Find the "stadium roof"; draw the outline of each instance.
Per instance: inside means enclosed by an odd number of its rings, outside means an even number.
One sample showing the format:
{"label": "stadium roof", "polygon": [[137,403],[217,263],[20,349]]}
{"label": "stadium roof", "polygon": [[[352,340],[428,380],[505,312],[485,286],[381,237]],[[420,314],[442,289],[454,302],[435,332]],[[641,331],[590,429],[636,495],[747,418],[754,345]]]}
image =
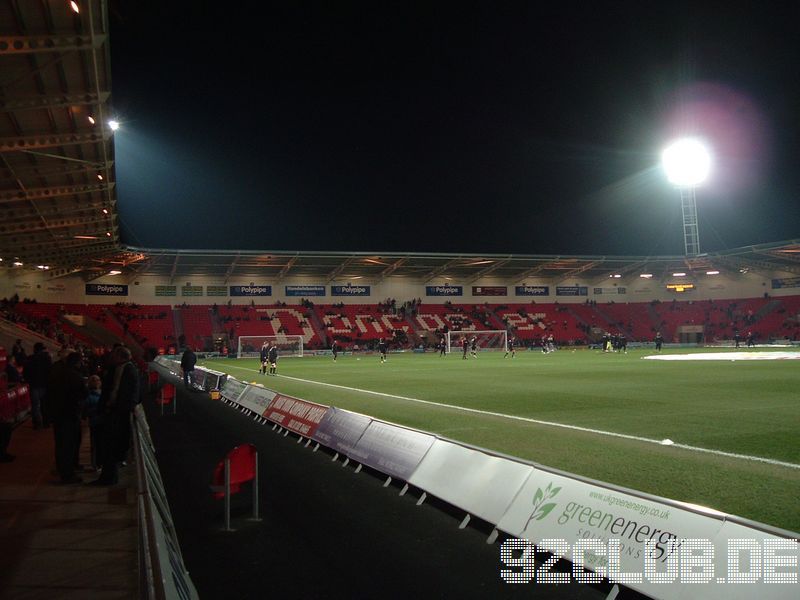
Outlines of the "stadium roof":
{"label": "stadium roof", "polygon": [[69,1],[38,1],[0,3],[0,170],[0,257],[7,261],[46,266],[61,274],[119,251],[115,204],[112,131],[108,123],[112,113],[109,103],[111,89],[109,55],[107,0],[84,0],[74,3],[79,12],[74,11]]}
{"label": "stadium roof", "polygon": [[325,281],[378,282],[389,276],[402,276],[422,282],[451,280],[465,284],[490,276],[522,283],[528,278],[586,281],[617,275],[623,280],[651,272],[658,279],[677,270],[697,272],[713,269],[735,273],[749,270],[768,272],[781,271],[800,275],[800,240],[757,245],[690,258],[679,256],[561,256],[547,255],[425,254],[409,252],[348,252],[181,250],[125,247],[120,243],[117,222],[113,137],[108,121],[112,116],[107,0],[80,0],[76,14],[68,0],[0,3],[0,173],[0,268],[11,274],[40,269],[52,279],[75,273],[88,281],[118,270],[127,281],[146,274],[173,278],[206,275],[224,282],[246,278],[273,279],[306,276]]}
{"label": "stadium roof", "polygon": [[586,256],[499,254],[444,254],[401,252],[354,252],[194,250],[152,249],[125,247],[117,257],[84,273],[86,280],[106,275],[110,267],[122,271],[121,276],[129,281],[143,275],[155,275],[175,279],[202,275],[218,279],[222,283],[244,279],[279,280],[289,277],[311,277],[321,282],[378,283],[390,276],[402,276],[421,283],[430,281],[468,284],[489,277],[522,283],[539,278],[562,281],[590,281],[619,275],[620,280],[636,278],[643,273],[651,273],[656,280],[671,276],[673,272],[682,271],[690,275],[715,270],[736,275],[749,271],[766,273],[783,272],[800,275],[800,239],[784,242],[751,246],[690,258],[683,256]]}

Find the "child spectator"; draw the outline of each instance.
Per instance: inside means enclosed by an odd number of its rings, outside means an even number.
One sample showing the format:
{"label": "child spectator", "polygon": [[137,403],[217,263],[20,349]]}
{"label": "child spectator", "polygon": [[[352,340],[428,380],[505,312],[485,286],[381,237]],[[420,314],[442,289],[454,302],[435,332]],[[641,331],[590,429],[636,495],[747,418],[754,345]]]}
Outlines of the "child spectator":
{"label": "child spectator", "polygon": [[89,420],[90,440],[91,467],[97,471],[100,467],[99,461],[100,453],[100,449],[102,414],[99,410],[99,402],[101,395],[101,379],[98,375],[93,375],[88,378],[87,383],[88,392],[84,409],[84,416]]}

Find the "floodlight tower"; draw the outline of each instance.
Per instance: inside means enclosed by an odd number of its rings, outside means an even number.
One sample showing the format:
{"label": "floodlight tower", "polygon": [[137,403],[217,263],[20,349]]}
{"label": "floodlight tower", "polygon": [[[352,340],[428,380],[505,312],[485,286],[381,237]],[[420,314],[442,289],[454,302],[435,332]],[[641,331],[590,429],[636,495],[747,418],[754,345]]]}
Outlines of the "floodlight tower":
{"label": "floodlight tower", "polygon": [[679,188],[682,206],[685,253],[689,258],[700,254],[699,235],[696,201],[696,187],[706,180],[710,170],[711,158],[707,149],[701,141],[691,138],[685,138],[674,142],[665,149],[662,155],[662,164],[669,181]]}

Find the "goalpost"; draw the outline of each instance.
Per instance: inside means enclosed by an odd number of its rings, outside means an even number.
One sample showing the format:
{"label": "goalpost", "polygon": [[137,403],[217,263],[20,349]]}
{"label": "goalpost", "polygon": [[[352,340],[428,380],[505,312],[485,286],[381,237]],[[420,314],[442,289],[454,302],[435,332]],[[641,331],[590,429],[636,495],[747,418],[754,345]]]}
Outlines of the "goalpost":
{"label": "goalpost", "polygon": [[503,330],[489,330],[487,331],[449,331],[445,334],[446,350],[448,354],[452,351],[459,351],[461,348],[462,338],[466,337],[469,346],[471,349],[471,340],[475,336],[478,349],[482,351],[507,351],[507,331]]}
{"label": "goalpost", "polygon": [[260,351],[264,342],[273,343],[278,346],[278,353],[280,357],[296,356],[303,357],[303,336],[299,335],[266,335],[264,336],[239,336],[238,341],[237,358],[258,358],[260,355]]}

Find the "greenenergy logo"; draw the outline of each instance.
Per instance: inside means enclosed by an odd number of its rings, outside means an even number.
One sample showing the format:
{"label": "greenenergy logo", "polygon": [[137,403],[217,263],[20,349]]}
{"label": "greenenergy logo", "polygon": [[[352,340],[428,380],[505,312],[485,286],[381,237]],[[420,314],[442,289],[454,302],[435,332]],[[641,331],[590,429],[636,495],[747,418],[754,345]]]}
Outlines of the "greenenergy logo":
{"label": "greenenergy logo", "polygon": [[530,525],[531,521],[535,520],[539,521],[545,518],[556,506],[556,502],[548,502],[558,494],[562,488],[560,487],[552,487],[552,482],[543,490],[538,487],[532,501],[533,507],[532,512],[527,522],[525,529]]}

